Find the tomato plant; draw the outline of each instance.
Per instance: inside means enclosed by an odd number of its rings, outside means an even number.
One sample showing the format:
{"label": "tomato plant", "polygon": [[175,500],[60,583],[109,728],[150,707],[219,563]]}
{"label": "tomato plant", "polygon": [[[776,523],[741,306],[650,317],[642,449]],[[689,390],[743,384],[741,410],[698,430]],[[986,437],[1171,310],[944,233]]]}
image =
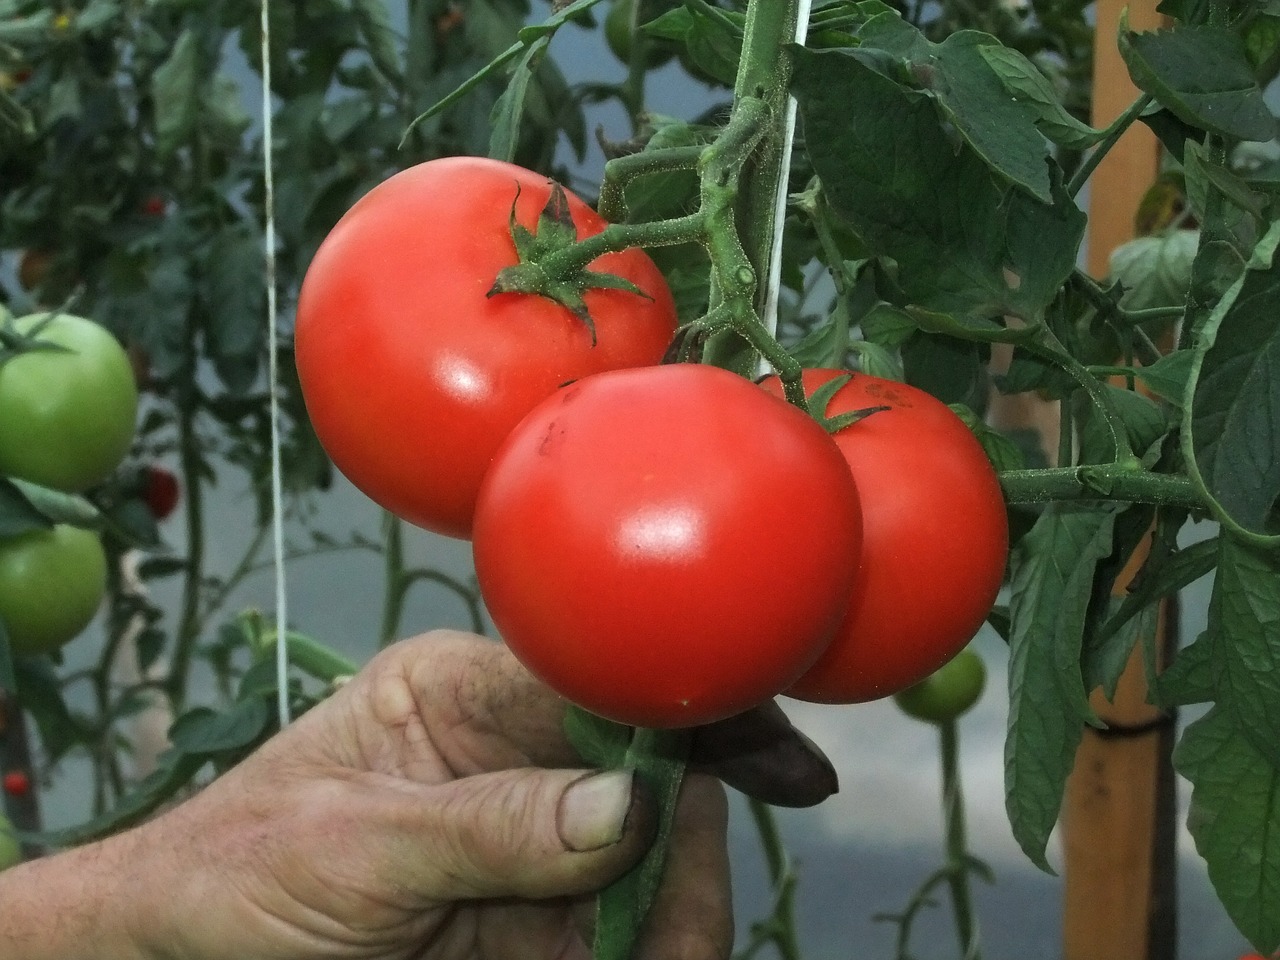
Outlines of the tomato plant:
{"label": "tomato plant", "polygon": [[[989,611],[1003,579],[1008,545],[1007,514],[997,477],[978,440],[947,406],[917,387],[855,373],[833,396],[825,412],[829,417],[869,408],[884,408],[835,433],[835,440],[852,472],[863,510],[862,558],[851,602],[838,636],[814,666],[787,693],[793,697],[821,702],[851,703],[884,697],[924,679],[969,642]],[[803,378],[809,392],[844,374],[835,370],[810,370]],[[765,387],[780,395],[780,382],[771,378]]]}
{"label": "tomato plant", "polygon": [[[551,299],[520,293],[489,294],[499,271],[518,262],[509,219],[532,229],[552,192],[547,178],[502,162],[464,157],[430,161],[393,176],[360,199],[326,237],[306,273],[298,306],[295,352],[307,408],[320,440],[338,468],[360,489],[388,510],[426,528],[461,538],[469,534],[477,491],[493,452],[524,414],[563,383],[600,371],[659,362],[674,332],[675,307],[662,275],[641,250],[602,255],[591,267],[632,281],[643,293],[614,289],[588,289],[583,296],[596,329]],[[579,238],[600,233],[606,223],[576,197],[567,196],[568,210]]]}
{"label": "tomato plant", "polygon": [[0,539],[0,620],[4,624],[12,651],[21,654],[35,654],[56,650],[84,630],[96,613],[106,591],[107,563],[101,540],[95,532],[59,523],[51,529],[37,529]]}
{"label": "tomato plant", "polygon": [[986,683],[986,669],[981,657],[970,648],[965,648],[924,679],[894,694],[895,703],[908,715],[919,720],[939,724],[956,719],[971,708],[980,699]]}
{"label": "tomato plant", "polygon": [[595,375],[565,387],[530,412],[496,454],[478,501],[474,541],[476,569],[483,595],[501,635],[529,669],[570,700],[608,719],[651,727],[683,727],[720,719],[772,697],[791,684],[819,655],[843,614],[857,561],[860,523],[856,492],[838,449],[815,421],[735,374],[707,366],[682,364]]}
{"label": "tomato plant", "polygon": [[18,797],[27,795],[30,791],[30,778],[26,771],[20,770],[12,770],[5,773],[0,785],[5,793],[11,796]]}
{"label": "tomato plant", "polygon": [[138,398],[131,366],[123,347],[106,329],[90,320],[68,314],[35,314],[13,320],[12,330],[22,337],[34,335],[34,349],[23,349],[0,360],[0,472],[64,491],[80,491],[102,480],[116,468],[129,449],[134,435]]}

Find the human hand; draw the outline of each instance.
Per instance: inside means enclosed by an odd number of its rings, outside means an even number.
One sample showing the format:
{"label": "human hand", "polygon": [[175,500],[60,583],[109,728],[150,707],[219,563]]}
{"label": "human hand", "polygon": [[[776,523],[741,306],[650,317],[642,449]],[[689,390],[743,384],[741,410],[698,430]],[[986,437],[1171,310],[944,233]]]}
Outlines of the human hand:
{"label": "human hand", "polygon": [[[628,773],[584,771],[561,730],[565,703],[528,675],[502,646],[470,635],[443,631],[399,643],[374,658],[352,681],[196,796],[143,827],[119,837],[140,887],[116,894],[132,899],[146,956],[182,958],[440,958],[586,958],[589,953],[581,934],[593,894],[636,862],[651,841],[658,811]],[[677,807],[667,870],[640,953],[694,960],[727,958],[732,941],[723,791],[714,777],[694,772],[688,776]],[[806,806],[835,790],[834,773],[772,706],[701,730],[695,741],[695,763],[769,801]]]}

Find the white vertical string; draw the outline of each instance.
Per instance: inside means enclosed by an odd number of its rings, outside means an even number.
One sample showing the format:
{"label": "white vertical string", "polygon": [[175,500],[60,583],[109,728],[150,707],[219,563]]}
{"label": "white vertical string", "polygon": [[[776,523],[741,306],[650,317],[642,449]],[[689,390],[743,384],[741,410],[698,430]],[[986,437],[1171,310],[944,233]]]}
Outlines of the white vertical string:
{"label": "white vertical string", "polygon": [[270,0],[261,0],[261,29],[264,207],[265,211],[264,254],[266,282],[270,418],[272,530],[276,610],[275,622],[276,649],[277,709],[281,729],[291,721],[288,691],[287,603],[284,552],[283,516],[278,359],[274,187],[272,155],[273,145],[273,121],[271,95],[270,19]]}
{"label": "white vertical string", "polygon": [[[775,201],[772,248],[768,268],[765,304],[763,310],[762,321],[772,336],[776,336],[779,320],[779,308],[782,262],[783,230],[787,210],[788,188],[797,112],[797,100],[789,95],[786,106],[783,151]],[[812,0],[801,0],[798,7],[795,42],[802,46],[806,41],[811,9]],[[769,364],[761,358],[758,373],[762,375],[772,372]]]}

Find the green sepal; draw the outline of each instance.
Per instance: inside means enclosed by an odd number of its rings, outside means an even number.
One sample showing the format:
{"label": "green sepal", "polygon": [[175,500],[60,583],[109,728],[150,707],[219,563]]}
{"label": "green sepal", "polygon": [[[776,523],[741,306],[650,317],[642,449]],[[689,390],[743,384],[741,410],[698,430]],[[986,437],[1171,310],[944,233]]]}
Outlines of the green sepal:
{"label": "green sepal", "polygon": [[486,296],[508,293],[528,294],[546,297],[570,310],[590,331],[593,347],[597,342],[596,326],[584,300],[585,292],[592,289],[615,289],[653,299],[634,283],[620,276],[583,267],[576,269],[567,277],[552,277],[542,266],[547,259],[570,248],[578,241],[577,230],[572,218],[567,194],[559,184],[552,180],[550,194],[533,232],[518,222],[515,210],[520,194],[519,187],[509,213],[509,231],[520,263],[501,269]]}

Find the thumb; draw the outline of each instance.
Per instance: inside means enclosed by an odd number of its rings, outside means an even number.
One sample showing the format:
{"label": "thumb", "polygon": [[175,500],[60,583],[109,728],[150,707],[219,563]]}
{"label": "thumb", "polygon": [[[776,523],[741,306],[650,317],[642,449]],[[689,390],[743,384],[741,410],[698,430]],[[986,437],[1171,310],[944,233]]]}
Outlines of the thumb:
{"label": "thumb", "polygon": [[603,772],[536,769],[513,769],[473,776],[415,791],[414,812],[401,820],[402,842],[395,844],[402,876],[422,897],[442,901],[511,896],[535,899],[581,894],[601,888],[637,862],[652,841],[657,820],[632,771],[619,770]]}

